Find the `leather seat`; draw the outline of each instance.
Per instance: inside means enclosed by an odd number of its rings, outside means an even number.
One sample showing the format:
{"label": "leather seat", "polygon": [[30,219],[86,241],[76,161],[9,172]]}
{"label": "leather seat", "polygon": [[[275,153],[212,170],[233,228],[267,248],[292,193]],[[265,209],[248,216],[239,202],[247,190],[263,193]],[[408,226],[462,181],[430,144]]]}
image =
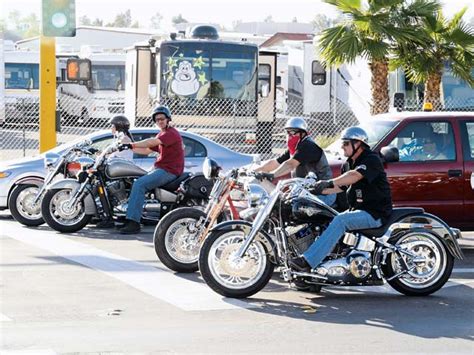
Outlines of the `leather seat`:
{"label": "leather seat", "polygon": [[173,192],[177,190],[181,183],[192,175],[190,172],[185,172],[176,179],[165,185],[161,187],[159,188],[161,188],[168,191]]}
{"label": "leather seat", "polygon": [[382,236],[392,224],[407,216],[411,215],[424,213],[424,208],[394,208],[391,214],[386,223],[385,223],[380,227],[376,228],[356,230],[360,233],[368,237],[376,238]]}

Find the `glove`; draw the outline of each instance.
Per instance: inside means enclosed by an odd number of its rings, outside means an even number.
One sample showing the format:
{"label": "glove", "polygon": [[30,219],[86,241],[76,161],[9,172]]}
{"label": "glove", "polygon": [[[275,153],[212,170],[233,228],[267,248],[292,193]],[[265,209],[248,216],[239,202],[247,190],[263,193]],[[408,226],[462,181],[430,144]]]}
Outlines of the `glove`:
{"label": "glove", "polygon": [[88,153],[92,155],[96,154],[99,150],[95,148],[91,147],[90,146],[87,150]]}
{"label": "glove", "polygon": [[311,192],[316,195],[321,195],[323,191],[324,190],[330,188],[334,188],[334,184],[332,180],[319,180],[321,181],[317,181],[313,187],[311,188]]}
{"label": "glove", "polygon": [[133,149],[132,145],[131,143],[128,143],[124,144],[120,144],[117,149],[118,149],[118,151],[128,150],[129,149]]}
{"label": "glove", "polygon": [[270,173],[256,173],[255,176],[256,179],[260,181],[264,180],[265,179],[269,181],[271,181],[275,178],[274,174]]}

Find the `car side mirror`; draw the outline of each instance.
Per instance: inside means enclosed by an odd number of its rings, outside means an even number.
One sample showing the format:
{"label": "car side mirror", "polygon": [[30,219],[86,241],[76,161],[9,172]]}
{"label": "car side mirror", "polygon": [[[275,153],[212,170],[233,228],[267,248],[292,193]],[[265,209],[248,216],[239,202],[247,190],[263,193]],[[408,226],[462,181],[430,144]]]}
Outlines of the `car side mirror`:
{"label": "car side mirror", "polygon": [[399,161],[399,151],[397,147],[389,146],[387,147],[382,147],[380,153],[382,157],[386,163],[397,162]]}

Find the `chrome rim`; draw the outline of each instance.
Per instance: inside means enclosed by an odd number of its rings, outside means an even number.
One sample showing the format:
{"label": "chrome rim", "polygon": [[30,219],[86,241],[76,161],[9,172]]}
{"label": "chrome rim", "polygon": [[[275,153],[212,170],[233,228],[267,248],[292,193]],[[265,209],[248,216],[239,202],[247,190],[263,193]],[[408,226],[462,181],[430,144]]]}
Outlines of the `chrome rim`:
{"label": "chrome rim", "polygon": [[[410,271],[401,275],[398,279],[402,283],[409,287],[417,289],[425,288],[435,284],[441,278],[445,271],[447,266],[447,258],[446,251],[441,242],[430,234],[429,233],[410,233],[400,239],[396,245],[417,256],[413,258],[402,253],[402,257],[407,264]],[[392,267],[396,274],[403,270],[399,256],[392,255]]]}
{"label": "chrome rim", "polygon": [[200,249],[200,245],[198,242],[199,232],[202,230],[194,228],[197,220],[193,218],[183,218],[174,222],[168,229],[165,235],[165,247],[168,254],[175,260],[181,263],[191,264],[198,261]]}
{"label": "chrome rim", "polygon": [[36,203],[33,202],[39,192],[39,188],[36,186],[32,186],[22,190],[18,195],[16,202],[16,208],[19,213],[23,218],[27,219],[34,220],[42,218],[41,211],[41,202],[40,200]]}
{"label": "chrome rim", "polygon": [[61,190],[54,194],[54,195],[50,202],[50,206],[49,207],[52,218],[58,223],[65,226],[71,226],[76,224],[84,218],[85,214],[84,208],[82,203],[78,203],[74,206],[69,206],[69,201],[71,197],[71,190]]}
{"label": "chrome rim", "polygon": [[243,258],[239,258],[237,255],[245,236],[242,231],[231,231],[220,236],[213,244],[210,250],[207,261],[211,273],[216,281],[223,286],[230,289],[242,289],[247,288],[255,284],[262,276],[267,265],[267,260],[266,253],[263,247],[260,243],[252,243]]}

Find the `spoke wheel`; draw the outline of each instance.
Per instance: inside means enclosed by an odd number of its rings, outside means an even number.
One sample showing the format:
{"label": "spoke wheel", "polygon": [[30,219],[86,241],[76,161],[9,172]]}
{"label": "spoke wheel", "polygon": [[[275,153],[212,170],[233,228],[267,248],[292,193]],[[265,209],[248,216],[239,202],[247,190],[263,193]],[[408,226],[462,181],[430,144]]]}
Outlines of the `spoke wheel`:
{"label": "spoke wheel", "polygon": [[35,185],[26,185],[22,184],[15,187],[15,188],[10,195],[9,200],[9,208],[12,215],[18,222],[28,226],[37,226],[44,223],[41,212],[41,200],[36,203],[32,203],[35,199],[40,188]]}

